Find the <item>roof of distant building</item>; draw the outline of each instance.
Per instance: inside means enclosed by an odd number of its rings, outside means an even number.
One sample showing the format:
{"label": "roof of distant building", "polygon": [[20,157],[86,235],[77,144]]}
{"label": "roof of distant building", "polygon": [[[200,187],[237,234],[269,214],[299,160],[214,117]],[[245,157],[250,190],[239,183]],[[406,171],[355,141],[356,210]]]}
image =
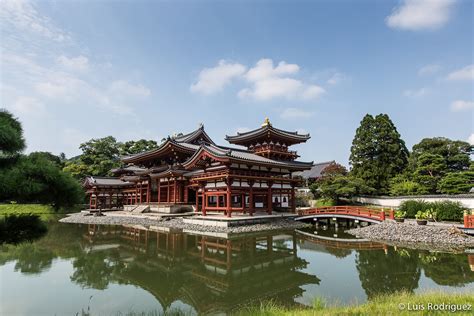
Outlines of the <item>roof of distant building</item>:
{"label": "roof of distant building", "polygon": [[320,177],[323,170],[327,167],[336,162],[333,160],[331,161],[322,162],[318,163],[315,163],[311,169],[296,173],[294,174],[300,176],[304,178],[305,179],[316,179]]}

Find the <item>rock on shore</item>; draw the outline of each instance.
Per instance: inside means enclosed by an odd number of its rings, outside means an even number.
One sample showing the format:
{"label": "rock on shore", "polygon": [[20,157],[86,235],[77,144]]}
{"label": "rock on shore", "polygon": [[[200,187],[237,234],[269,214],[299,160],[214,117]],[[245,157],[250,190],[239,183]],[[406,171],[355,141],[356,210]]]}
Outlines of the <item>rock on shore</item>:
{"label": "rock on shore", "polygon": [[424,226],[414,224],[400,223],[386,221],[382,223],[361,228],[350,229],[346,232],[355,236],[375,241],[379,241],[397,245],[402,245],[419,246],[422,248],[444,248],[457,248],[474,247],[474,238],[463,233],[454,226],[436,226],[432,225]]}
{"label": "rock on shore", "polygon": [[147,217],[129,216],[84,216],[80,213],[76,213],[64,218],[59,221],[63,223],[89,224],[112,225],[141,225],[146,227],[153,226],[190,230],[204,232],[215,232],[236,233],[255,232],[273,230],[290,230],[305,227],[309,225],[292,219],[276,219],[266,223],[253,224],[235,227],[220,227],[185,224],[182,218],[178,218],[156,219]]}

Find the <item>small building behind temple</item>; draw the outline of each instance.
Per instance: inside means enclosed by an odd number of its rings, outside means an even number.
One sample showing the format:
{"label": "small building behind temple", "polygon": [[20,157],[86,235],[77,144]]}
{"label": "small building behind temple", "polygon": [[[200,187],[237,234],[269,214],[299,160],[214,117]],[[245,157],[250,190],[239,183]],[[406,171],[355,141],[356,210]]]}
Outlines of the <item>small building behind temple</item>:
{"label": "small building behind temple", "polygon": [[221,146],[215,143],[206,132],[203,125],[190,133],[174,137],[168,137],[158,148],[123,158],[124,167],[112,170],[116,177],[87,177],[84,186],[89,196],[90,209],[137,209],[168,213],[192,211],[205,215],[209,212],[222,212],[229,217],[235,212],[247,213],[252,216],[256,211],[264,211],[269,214],[274,210],[295,212],[295,188],[302,181],[295,174],[311,170],[313,163],[297,161],[298,152],[288,149],[293,145],[306,142],[311,136],[274,128],[267,118],[261,127],[251,131],[224,138],[232,145],[237,145],[242,147]]}
{"label": "small building behind temple", "polygon": [[297,172],[293,175],[301,177],[304,181],[306,186],[319,179],[322,175],[323,170],[327,167],[331,165],[336,163],[333,159],[332,161],[328,161],[324,162],[316,163],[309,169],[301,172]]}

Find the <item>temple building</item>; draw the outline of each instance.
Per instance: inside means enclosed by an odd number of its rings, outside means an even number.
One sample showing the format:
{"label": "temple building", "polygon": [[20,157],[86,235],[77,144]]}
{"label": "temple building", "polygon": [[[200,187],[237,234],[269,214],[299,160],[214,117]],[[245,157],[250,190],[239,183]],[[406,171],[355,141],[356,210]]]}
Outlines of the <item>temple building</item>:
{"label": "temple building", "polygon": [[260,128],[224,138],[231,144],[241,148],[217,145],[206,132],[203,125],[191,133],[167,138],[158,148],[123,158],[124,167],[111,171],[118,177],[112,178],[102,178],[88,177],[83,184],[90,197],[90,209],[104,208],[111,209],[118,208],[148,210],[159,212],[175,212],[188,211],[201,212],[204,216],[209,212],[222,212],[230,217],[233,212],[242,212],[252,215],[257,211],[264,211],[271,215],[273,210],[295,211],[295,190],[300,178],[294,177],[295,173],[311,169],[313,162],[301,162],[295,160],[299,157],[296,151],[289,150],[290,146],[305,142],[310,138],[309,134],[285,131],[274,127],[267,118]]}

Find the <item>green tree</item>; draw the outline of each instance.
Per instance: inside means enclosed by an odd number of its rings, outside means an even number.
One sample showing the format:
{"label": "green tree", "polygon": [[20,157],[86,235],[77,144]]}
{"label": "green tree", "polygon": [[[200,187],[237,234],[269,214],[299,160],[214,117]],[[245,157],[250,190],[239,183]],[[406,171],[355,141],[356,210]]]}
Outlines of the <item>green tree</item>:
{"label": "green tree", "polygon": [[445,194],[458,194],[469,193],[470,189],[474,186],[474,171],[465,171],[461,172],[449,173],[439,181],[437,187],[439,192]]}
{"label": "green tree", "polygon": [[23,130],[20,122],[10,113],[4,109],[0,109],[0,157],[9,156],[17,154],[24,150],[25,146],[25,141],[23,137]]}
{"label": "green tree", "polygon": [[394,196],[399,196],[414,195],[427,193],[424,187],[417,182],[412,180],[406,175],[400,174],[391,179],[390,184],[390,194]]}
{"label": "green tree", "polygon": [[442,137],[437,137],[433,138],[426,138],[417,144],[413,145],[412,154],[410,158],[410,164],[416,167],[416,166],[420,164],[418,160],[424,154],[440,155],[443,158],[445,166],[444,173],[468,170],[471,163],[470,155],[474,153],[474,147],[467,142],[456,140],[455,141]]}
{"label": "green tree", "polygon": [[72,205],[83,202],[83,190],[77,181],[70,175],[64,172],[53,162],[43,156],[33,153],[28,156],[21,156],[13,167],[4,170],[3,175],[4,186],[1,187],[0,196],[0,200],[15,200],[21,202],[50,204],[57,208]]}
{"label": "green tree", "polygon": [[375,189],[375,193],[382,194],[388,193],[391,178],[402,172],[407,166],[409,153],[394,124],[386,114],[380,114],[374,117],[368,114],[363,119],[359,127],[356,132],[351,148],[350,163],[352,167],[351,174],[352,175],[365,181],[366,185]]}
{"label": "green tree", "polygon": [[447,169],[445,160],[441,155],[437,154],[427,153],[423,153],[417,158],[415,166],[414,175],[414,179],[423,189],[422,191],[426,193],[431,193],[433,194],[437,192],[437,186],[439,181],[444,175]]}
{"label": "green tree", "polygon": [[119,149],[120,143],[118,143],[114,137],[110,136],[102,138],[90,140],[84,143],[80,144],[80,149],[82,150],[82,154],[78,158],[71,161],[67,162],[64,171],[68,172],[77,178],[81,179],[88,175],[97,176],[104,176],[109,175],[110,170],[118,167],[121,165],[120,158],[120,153]]}
{"label": "green tree", "polygon": [[122,143],[119,144],[119,152],[120,156],[124,156],[131,155],[151,150],[157,148],[158,146],[157,142],[153,140],[149,140],[141,139],[137,141],[129,141]]}

